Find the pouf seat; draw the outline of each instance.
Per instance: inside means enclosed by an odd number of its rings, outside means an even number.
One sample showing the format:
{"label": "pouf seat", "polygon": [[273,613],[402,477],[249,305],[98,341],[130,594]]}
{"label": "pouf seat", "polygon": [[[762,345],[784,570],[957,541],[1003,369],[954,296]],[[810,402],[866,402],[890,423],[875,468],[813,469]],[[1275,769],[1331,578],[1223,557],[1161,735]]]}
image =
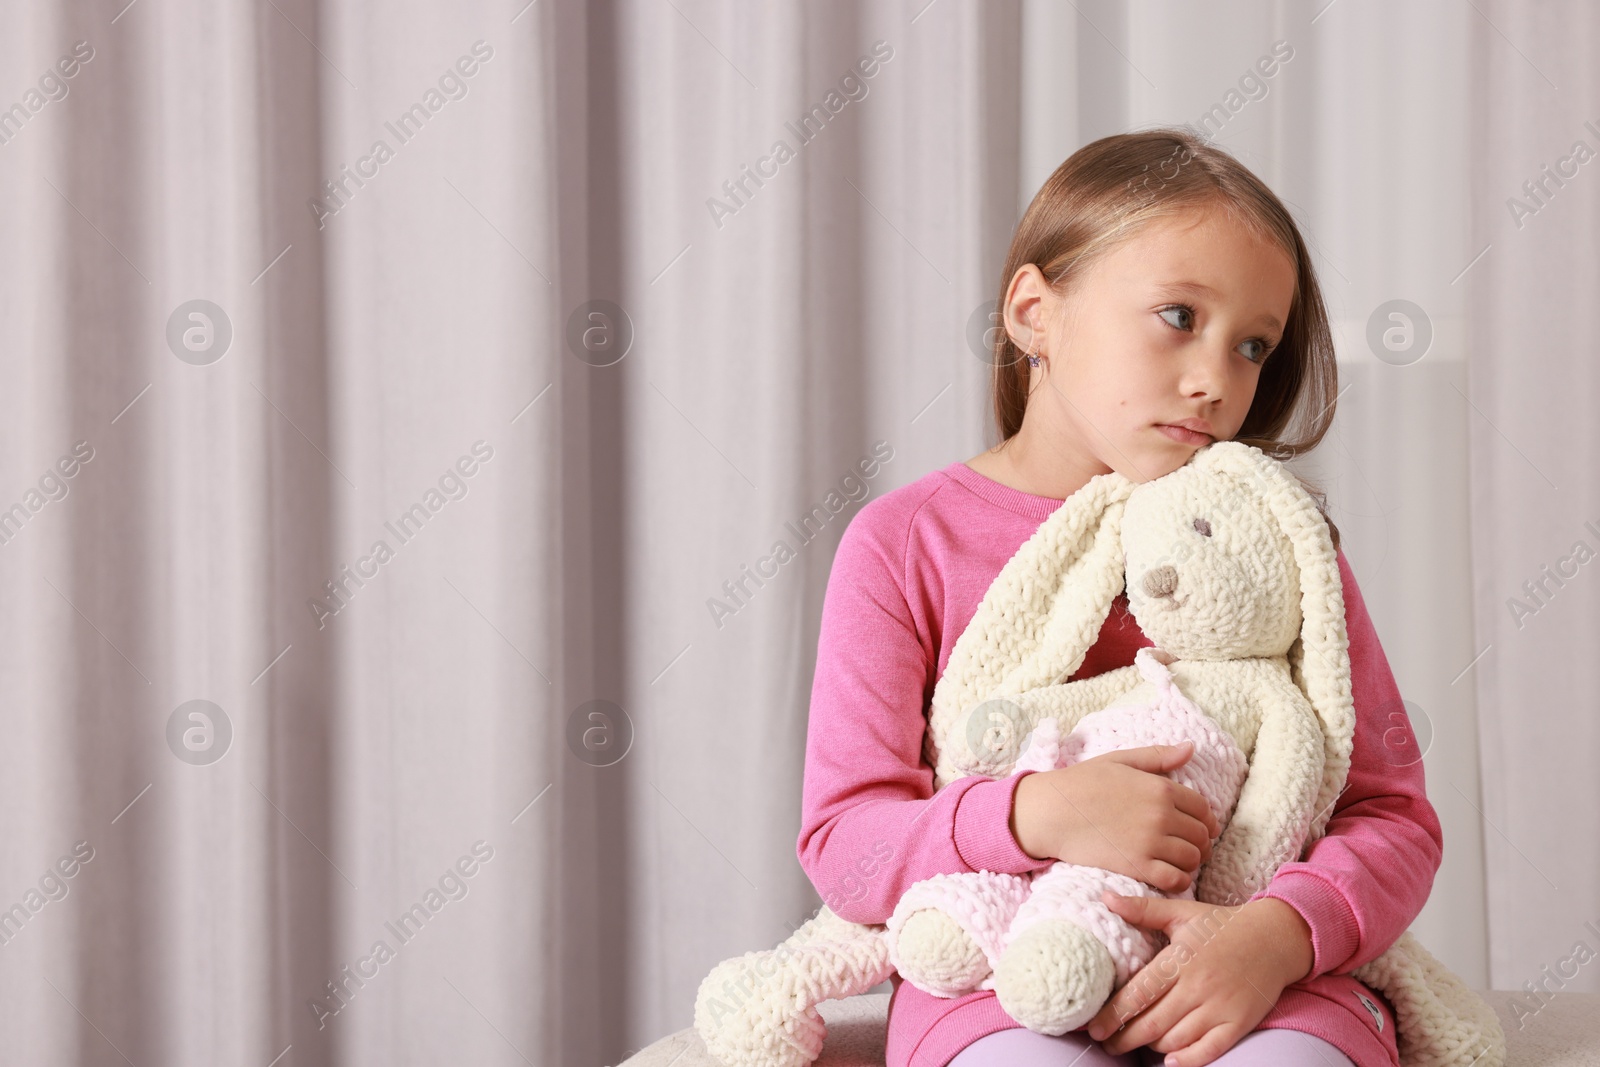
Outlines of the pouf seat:
{"label": "pouf seat", "polygon": [[[1496,1012],[1506,1033],[1508,1052],[1507,1067],[1600,1067],[1600,994],[1558,992],[1538,1013],[1524,1019],[1520,1030],[1513,1007],[1515,1002],[1528,1003],[1526,993],[1494,991],[1482,994]],[[823,1002],[817,1007],[829,1027],[826,1045],[813,1067],[882,1067],[889,994],[877,993]],[[725,1067],[710,1055],[692,1026],[655,1042],[623,1062],[625,1067]]]}

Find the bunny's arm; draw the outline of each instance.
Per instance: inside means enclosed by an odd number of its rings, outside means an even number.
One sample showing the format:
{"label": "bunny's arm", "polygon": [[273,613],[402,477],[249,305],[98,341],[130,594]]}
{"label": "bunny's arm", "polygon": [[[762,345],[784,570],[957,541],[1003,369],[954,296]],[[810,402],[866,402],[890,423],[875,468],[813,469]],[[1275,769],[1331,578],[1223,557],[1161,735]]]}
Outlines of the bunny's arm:
{"label": "bunny's arm", "polygon": [[1426,793],[1422,752],[1412,731],[1401,694],[1343,551],[1338,554],[1346,614],[1355,723],[1349,773],[1322,837],[1313,842],[1301,860],[1284,863],[1269,885],[1251,899],[1269,895],[1292,905],[1312,929],[1314,960],[1310,976],[1348,973],[1382,954],[1415,920],[1428,898],[1441,862],[1443,841],[1440,820]]}
{"label": "bunny's arm", "polygon": [[968,708],[955,729],[949,749],[939,754],[939,771],[949,780],[965,775],[1004,776],[1013,774],[1025,740],[1043,718],[1055,716],[1061,735],[1067,735],[1081,719],[1133,691],[1143,680],[1136,667],[1131,666],[1103,672],[1093,677],[1035,688],[1019,694],[1001,695]]}
{"label": "bunny's arm", "polygon": [[[1260,710],[1260,723],[1250,761],[1250,769],[1233,810],[1202,875],[1196,896],[1205,902],[1236,906],[1267,885],[1280,865],[1298,857],[1310,827],[1322,774],[1325,744],[1320,722],[1305,696],[1285,674],[1255,675],[1256,685],[1248,695]],[[1214,899],[1221,886],[1240,887],[1232,899]]]}
{"label": "bunny's arm", "polygon": [[1064,682],[1031,690],[1013,699],[1025,709],[1030,730],[1042,718],[1055,716],[1061,735],[1069,733],[1084,716],[1103,709],[1133,691],[1144,679],[1134,665],[1107,671],[1089,678]]}

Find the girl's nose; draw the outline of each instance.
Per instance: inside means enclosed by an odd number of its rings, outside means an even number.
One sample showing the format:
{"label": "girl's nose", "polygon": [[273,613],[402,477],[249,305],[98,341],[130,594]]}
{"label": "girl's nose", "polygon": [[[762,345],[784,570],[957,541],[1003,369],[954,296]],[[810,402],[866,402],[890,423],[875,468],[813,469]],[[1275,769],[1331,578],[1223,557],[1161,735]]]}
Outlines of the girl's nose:
{"label": "girl's nose", "polygon": [[1174,594],[1178,581],[1177,569],[1171,565],[1161,565],[1146,572],[1141,583],[1145,594],[1153,598],[1165,598]]}

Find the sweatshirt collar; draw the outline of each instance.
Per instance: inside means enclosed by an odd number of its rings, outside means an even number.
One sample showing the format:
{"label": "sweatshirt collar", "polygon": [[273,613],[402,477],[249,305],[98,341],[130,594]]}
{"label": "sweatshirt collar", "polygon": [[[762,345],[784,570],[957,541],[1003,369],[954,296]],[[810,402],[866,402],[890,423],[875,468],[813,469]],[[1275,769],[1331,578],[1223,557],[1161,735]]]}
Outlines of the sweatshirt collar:
{"label": "sweatshirt collar", "polygon": [[944,473],[983,499],[1002,508],[1040,523],[1053,513],[1063,504],[1065,500],[1031,494],[1009,487],[975,471],[964,462],[958,461],[946,467]]}

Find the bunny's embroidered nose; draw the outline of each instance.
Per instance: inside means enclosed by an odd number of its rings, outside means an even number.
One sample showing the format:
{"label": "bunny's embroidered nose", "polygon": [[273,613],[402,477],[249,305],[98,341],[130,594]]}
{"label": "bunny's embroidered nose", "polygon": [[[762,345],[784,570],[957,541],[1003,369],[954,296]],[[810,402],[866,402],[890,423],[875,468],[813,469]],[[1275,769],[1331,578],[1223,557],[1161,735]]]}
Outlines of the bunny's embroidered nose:
{"label": "bunny's embroidered nose", "polygon": [[1155,598],[1165,598],[1174,595],[1178,582],[1178,573],[1173,565],[1162,565],[1146,572],[1142,580],[1142,586],[1146,595]]}

